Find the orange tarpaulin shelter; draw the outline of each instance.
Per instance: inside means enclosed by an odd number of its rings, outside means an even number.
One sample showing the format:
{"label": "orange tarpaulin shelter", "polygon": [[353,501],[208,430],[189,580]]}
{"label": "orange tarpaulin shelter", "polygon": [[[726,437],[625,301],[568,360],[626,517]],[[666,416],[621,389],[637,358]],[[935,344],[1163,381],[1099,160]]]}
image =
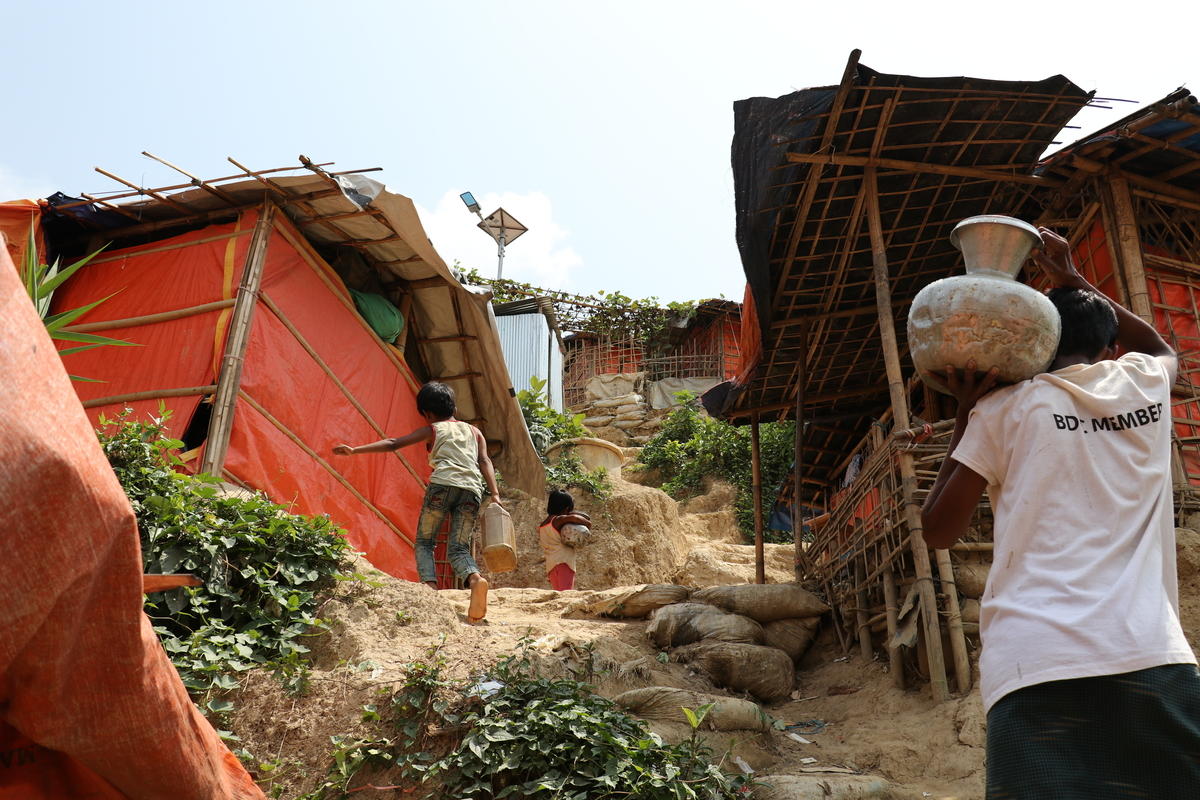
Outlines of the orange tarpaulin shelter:
{"label": "orange tarpaulin shelter", "polygon": [[[328,514],[375,566],[397,577],[416,579],[413,551],[416,523],[430,467],[420,447],[368,457],[342,458],[330,454],[338,442],[360,443],[405,434],[425,423],[416,410],[415,393],[424,379],[445,380],[458,392],[459,417],[480,426],[506,482],[535,494],[544,491],[544,469],[531,444],[509,383],[488,301],[459,284],[429,244],[411,202],[368,180],[345,185],[324,172],[318,177],[263,179],[177,193],[161,200],[122,206],[124,217],[79,201],[52,200],[45,214],[48,246],[90,251],[101,241],[114,243],[55,293],[55,311],[106,299],[72,328],[124,340],[135,346],[109,346],[63,356],[70,374],[101,381],[74,385],[94,423],[130,408],[135,417],[157,416],[161,407],[171,412],[167,430],[187,444],[187,466],[260,491],[299,514]],[[404,316],[407,330],[395,345],[382,340],[356,308],[350,289],[390,293]]]}
{"label": "orange tarpaulin shelter", "polygon": [[0,395],[0,459],[10,467],[0,471],[0,524],[8,534],[0,564],[0,799],[27,800],[148,798],[203,800],[264,797],[193,704],[142,610],[142,564],[135,516],[98,443],[51,342],[19,282],[6,248],[0,248],[0,374],[5,375],[5,392]]}

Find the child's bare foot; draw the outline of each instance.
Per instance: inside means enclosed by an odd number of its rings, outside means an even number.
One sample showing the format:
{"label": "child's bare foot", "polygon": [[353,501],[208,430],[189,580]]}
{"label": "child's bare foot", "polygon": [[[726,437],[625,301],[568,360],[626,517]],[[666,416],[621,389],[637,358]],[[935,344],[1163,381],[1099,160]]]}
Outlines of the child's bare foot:
{"label": "child's bare foot", "polygon": [[467,617],[467,621],[472,624],[478,623],[486,616],[487,606],[487,596],[489,584],[479,573],[472,573],[468,580],[470,591],[470,598]]}

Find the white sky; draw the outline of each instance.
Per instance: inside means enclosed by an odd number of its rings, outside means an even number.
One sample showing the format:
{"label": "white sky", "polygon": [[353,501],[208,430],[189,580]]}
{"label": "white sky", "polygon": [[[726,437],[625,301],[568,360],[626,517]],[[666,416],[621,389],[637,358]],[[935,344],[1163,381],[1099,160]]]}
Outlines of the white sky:
{"label": "white sky", "polygon": [[[175,182],[178,175],[138,154],[146,149],[207,178],[233,173],[226,155],[259,169],[293,164],[300,153],[345,169],[379,166],[388,189],[413,198],[442,257],[495,274],[495,246],[456,197],[473,190],[487,214],[499,204],[531,229],[507,251],[505,276],[584,294],[604,289],[674,301],[723,295],[739,300],[744,282],[734,238],[730,147],[733,101],[837,83],[851,48],[863,49],[861,63],[886,73],[1034,80],[1060,73],[1102,96],[1153,102],[1182,84],[1200,85],[1200,57],[1187,40],[1200,22],[1200,2],[1149,0],[1140,3],[762,2],[477,2],[245,2],[57,2],[51,6],[7,0],[3,14],[6,123],[0,151],[0,198],[110,191],[118,187],[91,169],[97,165],[149,187]],[[1118,103],[1112,111],[1090,111],[1067,141],[1128,114],[1135,106]]]}

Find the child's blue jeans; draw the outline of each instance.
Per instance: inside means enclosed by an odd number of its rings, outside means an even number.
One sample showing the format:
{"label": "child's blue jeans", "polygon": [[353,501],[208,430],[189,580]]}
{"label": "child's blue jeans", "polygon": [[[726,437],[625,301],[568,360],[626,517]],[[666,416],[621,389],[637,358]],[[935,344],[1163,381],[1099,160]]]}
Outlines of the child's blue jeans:
{"label": "child's blue jeans", "polygon": [[460,579],[480,571],[472,555],[472,543],[475,522],[480,508],[481,498],[479,494],[468,489],[430,483],[427,489],[418,521],[415,552],[417,571],[422,582],[437,582],[434,555],[437,532],[448,513],[450,518],[447,553],[453,571]]}

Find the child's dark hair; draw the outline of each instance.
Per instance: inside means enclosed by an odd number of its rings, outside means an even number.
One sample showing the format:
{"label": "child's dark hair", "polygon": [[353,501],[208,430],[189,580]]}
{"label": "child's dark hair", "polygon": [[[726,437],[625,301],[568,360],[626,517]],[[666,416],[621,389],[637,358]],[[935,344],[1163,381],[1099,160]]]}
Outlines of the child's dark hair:
{"label": "child's dark hair", "polygon": [[569,493],[559,490],[554,490],[549,493],[547,507],[547,515],[559,515],[569,513],[574,510],[574,502],[572,497]]}
{"label": "child's dark hair", "polygon": [[1117,337],[1118,323],[1114,310],[1104,298],[1091,291],[1073,288],[1061,287],[1051,290],[1048,296],[1058,311],[1061,319],[1061,336],[1056,356],[1081,356],[1095,359],[1105,348],[1114,346]]}
{"label": "child's dark hair", "polygon": [[425,383],[418,392],[416,400],[418,412],[427,413],[439,418],[448,418],[454,416],[456,408],[455,395],[453,389],[444,383],[434,381]]}

